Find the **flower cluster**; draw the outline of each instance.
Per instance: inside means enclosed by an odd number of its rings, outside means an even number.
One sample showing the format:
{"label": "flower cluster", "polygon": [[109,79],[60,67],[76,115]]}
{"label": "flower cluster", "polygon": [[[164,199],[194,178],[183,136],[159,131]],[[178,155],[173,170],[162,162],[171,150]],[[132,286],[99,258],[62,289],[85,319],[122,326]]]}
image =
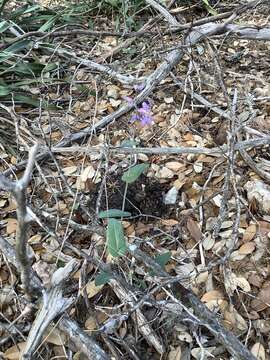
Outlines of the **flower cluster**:
{"label": "flower cluster", "polygon": [[[142,127],[143,126],[152,125],[153,121],[153,118],[151,114],[151,107],[149,102],[145,101],[140,105],[141,106],[136,108],[136,113],[132,115],[131,119],[130,121],[132,122],[139,121]],[[123,98],[131,104],[132,102],[133,104],[133,99],[129,97],[128,97]]]}

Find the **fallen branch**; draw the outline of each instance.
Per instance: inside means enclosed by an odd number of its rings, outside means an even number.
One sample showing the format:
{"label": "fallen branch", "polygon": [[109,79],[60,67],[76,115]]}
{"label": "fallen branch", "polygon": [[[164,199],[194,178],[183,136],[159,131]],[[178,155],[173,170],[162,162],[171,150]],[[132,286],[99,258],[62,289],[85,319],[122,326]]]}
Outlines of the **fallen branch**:
{"label": "fallen branch", "polygon": [[259,168],[257,165],[245,150],[240,150],[240,153],[243,159],[254,172],[256,173],[263,179],[270,183],[270,174],[267,172]]}
{"label": "fallen branch", "polygon": [[[58,327],[67,334],[69,335],[70,339],[76,346],[77,350],[82,352],[92,360],[109,360],[109,357],[107,355],[96,342],[93,338],[86,334],[81,330],[79,332],[79,327],[77,323],[73,320],[71,320],[68,316],[64,315],[57,323]],[[15,268],[20,269],[19,265],[16,259],[15,249],[0,235],[0,250],[7,259]],[[32,273],[30,278],[37,287],[38,285],[39,292],[41,295],[44,290],[40,281],[35,272],[31,269]],[[89,353],[91,356],[89,357]]]}
{"label": "fallen branch", "polygon": [[160,4],[154,0],[146,0],[146,4],[147,3],[157,10],[168,22],[169,24],[173,26],[177,26],[180,25],[178,21],[171,15],[167,9]]}
{"label": "fallen branch", "polygon": [[35,293],[36,289],[31,285],[35,285],[31,280],[31,268],[30,261],[28,253],[27,233],[29,221],[31,220],[27,212],[26,199],[26,191],[31,179],[31,174],[34,166],[35,158],[38,148],[37,144],[34,147],[30,149],[29,156],[26,168],[23,176],[21,179],[14,182],[10,180],[2,175],[0,175],[0,185],[3,189],[12,193],[16,201],[17,205],[17,219],[16,242],[16,257],[19,264],[21,274],[21,278],[22,286],[29,299],[31,299]]}
{"label": "fallen branch", "polygon": [[[70,147],[55,147],[50,150],[54,153],[71,153],[92,154],[99,153],[99,154],[112,152],[114,154],[145,154],[154,155],[158,154],[162,155],[171,154],[203,154],[216,157],[221,156],[226,156],[228,149],[226,144],[220,147],[209,148],[201,147],[153,147],[145,148],[139,147],[135,148],[127,147],[89,147],[84,147],[75,145]],[[248,149],[264,146],[270,145],[270,136],[264,136],[264,137],[238,142],[235,146],[235,150]]]}
{"label": "fallen branch", "polygon": [[51,288],[47,291],[43,291],[43,301],[41,309],[38,313],[28,336],[27,339],[26,345],[23,351],[22,358],[24,360],[29,360],[33,358],[35,352],[38,348],[40,344],[45,332],[52,321],[58,316],[64,312],[75,300],[74,298],[64,298],[62,294],[62,289],[66,280],[68,279],[71,274],[75,272],[78,268],[78,263],[76,260],[72,260],[63,268],[58,268],[52,276],[51,284]]}
{"label": "fallen branch", "polygon": [[76,55],[76,54],[66,50],[57,48],[58,49],[50,48],[46,47],[46,51],[47,50],[54,54],[57,54],[74,63],[85,66],[85,67],[91,69],[89,70],[95,71],[106,74],[108,76],[115,79],[116,80],[123,84],[128,85],[134,85],[140,82],[142,80],[137,79],[131,75],[123,75],[112,69],[111,67],[100,64],[97,63],[91,60],[81,58]]}

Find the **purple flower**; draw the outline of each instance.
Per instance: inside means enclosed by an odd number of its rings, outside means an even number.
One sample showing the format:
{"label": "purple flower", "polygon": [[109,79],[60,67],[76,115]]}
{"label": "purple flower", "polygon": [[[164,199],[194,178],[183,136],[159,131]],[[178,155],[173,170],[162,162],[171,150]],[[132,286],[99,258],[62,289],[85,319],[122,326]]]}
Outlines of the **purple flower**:
{"label": "purple flower", "polygon": [[138,109],[138,111],[139,113],[144,114],[150,113],[151,109],[150,105],[148,104],[150,103],[144,102],[143,101],[141,108]]}
{"label": "purple flower", "polygon": [[134,86],[135,91],[139,92],[143,90],[145,87],[145,86],[142,82],[141,84],[135,85]]}
{"label": "purple flower", "polygon": [[128,96],[124,96],[123,99],[125,100],[130,104],[134,103],[133,102],[133,99],[132,98]]}
{"label": "purple flower", "polygon": [[133,122],[141,120],[140,119],[138,114],[133,114],[131,117],[130,121]]}
{"label": "purple flower", "polygon": [[[151,115],[151,107],[149,102],[145,101],[143,102],[142,102],[141,106],[136,109],[136,113],[132,115],[130,121],[132,122],[139,121],[141,124],[141,126],[145,126],[150,125],[153,123],[153,119]],[[122,98],[127,101],[129,104],[133,104],[133,100],[130,96],[126,96]]]}
{"label": "purple flower", "polygon": [[151,125],[153,123],[153,119],[151,115],[142,115],[140,118],[141,125],[144,126]]}

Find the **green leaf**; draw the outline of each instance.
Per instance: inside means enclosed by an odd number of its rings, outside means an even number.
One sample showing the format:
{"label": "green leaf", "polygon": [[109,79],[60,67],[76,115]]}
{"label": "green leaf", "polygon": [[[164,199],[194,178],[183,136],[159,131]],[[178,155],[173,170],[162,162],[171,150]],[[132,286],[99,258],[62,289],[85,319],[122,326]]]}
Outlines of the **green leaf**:
{"label": "green leaf", "polygon": [[107,218],[116,218],[127,217],[131,216],[131,213],[117,209],[110,209],[106,211],[101,211],[98,216],[100,219]]}
{"label": "green leaf", "polygon": [[116,8],[121,7],[121,1],[117,0],[105,0],[105,2],[111,5],[111,6]]}
{"label": "green leaf", "polygon": [[45,67],[45,65],[37,63],[20,63],[18,64],[11,70],[19,74],[32,75],[33,77],[33,75],[37,76],[41,74],[42,71]]}
{"label": "green leaf", "polygon": [[139,144],[134,140],[124,140],[121,144],[120,146],[123,147],[128,147],[130,148],[135,147]]}
{"label": "green leaf", "polygon": [[96,276],[95,280],[95,284],[96,286],[100,286],[105,284],[108,283],[111,278],[111,275],[108,273],[104,271],[101,272],[101,273]]}
{"label": "green leaf", "polygon": [[11,24],[5,20],[4,20],[0,22],[0,33],[4,32],[5,31],[10,27],[11,27]]}
{"label": "green leaf", "polygon": [[125,240],[123,228],[122,223],[115,219],[109,219],[108,221],[107,234],[107,245],[109,253],[114,257],[116,257],[124,255],[127,249],[126,241]]}
{"label": "green leaf", "polygon": [[169,250],[168,252],[158,255],[155,257],[155,261],[164,269],[166,264],[170,261],[171,257],[171,253]]}
{"label": "green leaf", "polygon": [[127,170],[122,176],[122,180],[126,182],[127,183],[132,183],[137,180],[137,179],[145,170],[149,168],[149,164],[145,163],[143,164],[139,164],[132,167]]}
{"label": "green leaf", "polygon": [[4,86],[0,85],[0,97],[5,96],[11,93],[11,89],[7,86]]}
{"label": "green leaf", "polygon": [[210,14],[214,16],[219,14],[218,13],[218,12],[210,5],[208,0],[202,0],[205,6],[205,7]]}
{"label": "green leaf", "polygon": [[59,16],[57,15],[53,16],[51,16],[46,23],[41,26],[38,30],[38,31],[45,32],[51,28],[51,27],[55,22]]}
{"label": "green leaf", "polygon": [[30,43],[31,43],[31,40],[23,40],[19,41],[14,44],[13,44],[6,49],[4,51],[0,52],[0,60],[6,60],[21,50],[28,48]]}
{"label": "green leaf", "polygon": [[19,94],[15,94],[14,97],[15,102],[23,103],[24,104],[31,105],[35,107],[43,106],[43,105],[38,99],[38,98],[31,96],[33,97],[21,95]]}

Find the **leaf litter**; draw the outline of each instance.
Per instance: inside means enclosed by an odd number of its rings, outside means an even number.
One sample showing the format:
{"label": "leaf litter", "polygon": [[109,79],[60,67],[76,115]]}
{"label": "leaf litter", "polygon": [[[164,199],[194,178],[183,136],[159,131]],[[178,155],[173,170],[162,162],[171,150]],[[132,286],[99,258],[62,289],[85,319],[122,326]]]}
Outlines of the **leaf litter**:
{"label": "leaf litter", "polygon": [[[175,75],[182,74],[185,79],[185,91],[179,88],[171,76],[167,76],[149,96],[135,106],[132,112],[124,114],[101,131],[94,131],[81,142],[71,141],[69,146],[61,146],[61,140],[85,129],[127,105],[133,106],[137,95],[145,89],[142,85],[159,64],[164,49],[175,45],[175,36],[165,35],[166,42],[162,51],[158,39],[151,42],[143,37],[111,57],[111,64],[105,61],[101,63],[124,74],[135,74],[140,80],[136,86],[119,82],[116,78],[103,76],[56,53],[43,54],[39,64],[55,64],[55,68],[35,74],[35,83],[30,83],[34,67],[16,79],[13,100],[9,96],[10,76],[5,77],[4,91],[0,94],[5,107],[1,107],[1,116],[8,116],[9,122],[0,121],[1,172],[26,159],[28,148],[36,141],[51,148],[50,158],[39,163],[28,190],[29,206],[40,221],[32,223],[28,235],[32,266],[45,286],[49,288],[52,272],[65,264],[68,256],[85,262],[74,277],[70,279],[65,290],[70,297],[76,294],[77,300],[68,311],[68,315],[78,321],[83,330],[96,331],[101,345],[111,355],[111,349],[128,357],[159,358],[161,353],[169,359],[180,359],[187,353],[196,359],[216,357],[229,358],[228,349],[218,343],[207,330],[197,330],[162,306],[166,301],[169,308],[171,298],[159,272],[152,268],[150,263],[129,253],[129,246],[134,245],[167,271],[171,282],[177,276],[185,287],[191,290],[219,319],[225,328],[244,339],[248,350],[256,359],[267,359],[267,337],[258,322],[263,320],[265,329],[270,327],[268,319],[270,302],[268,253],[270,225],[267,181],[256,168],[269,170],[268,144],[247,150],[256,166],[251,167],[237,151],[233,164],[233,177],[229,178],[226,158],[221,155],[234,130],[226,119],[196,101],[193,93],[198,93],[224,111],[227,106],[212,52],[221,44],[213,37],[213,45],[203,41],[191,54],[187,52],[176,68]],[[266,136],[269,132],[269,76],[267,55],[269,43],[230,38],[220,46],[218,55],[227,91],[230,97],[238,90],[238,120],[245,131],[238,130],[236,142]],[[2,311],[9,323],[15,321],[19,329],[28,321],[26,317],[20,318],[22,287],[15,281],[19,276],[3,252],[0,277],[4,291],[1,300]],[[105,53],[112,53],[122,41],[113,36],[86,39],[75,36],[65,36],[62,44],[54,36],[49,43],[55,48],[61,45],[83,59],[89,55],[98,62]],[[14,246],[17,227],[16,206],[10,194],[1,190],[1,234]],[[97,12],[93,25],[86,16],[82,25],[115,32],[124,15],[115,8],[116,1]],[[49,328],[44,335],[43,343],[39,351],[46,359],[60,354],[60,348],[69,349],[68,343],[58,328]],[[1,330],[4,359],[20,359],[28,335],[27,331],[15,332],[15,343],[3,326]],[[194,4],[194,10],[180,6],[179,16],[188,21],[212,14],[207,8]],[[120,318],[109,341],[113,344],[108,348],[99,331],[106,321],[115,321],[114,316]],[[243,13],[240,19],[248,23],[252,20],[259,26],[265,22],[264,11]],[[57,23],[54,19],[57,4],[42,3],[48,13],[48,29],[53,30]],[[36,62],[36,47],[20,49],[29,63]],[[16,64],[13,53],[2,70],[8,74]],[[72,7],[70,2],[71,19],[84,11],[84,7]],[[117,220],[97,216],[118,210]],[[44,25],[42,14],[37,12],[35,30]],[[167,153],[161,151],[168,148],[183,148],[183,152]],[[160,152],[144,153],[137,149],[158,148]],[[210,148],[222,149],[219,155],[211,156]],[[229,8],[227,2],[221,2],[216,11]],[[116,17],[112,24],[107,16],[108,11]],[[106,245],[106,229],[113,234]],[[21,5],[11,1],[12,12]],[[133,314],[144,321],[139,324],[133,320]],[[198,149],[197,153],[184,152],[188,148]],[[161,31],[166,31],[165,24],[159,24]],[[16,294],[17,301],[12,302],[11,294]],[[231,242],[237,232],[237,243]],[[185,330],[176,332],[181,324]],[[149,16],[147,8],[143,20]],[[257,114],[250,111],[251,104]],[[143,304],[144,294],[149,296]],[[148,330],[142,326],[152,324]],[[221,261],[229,253],[229,258]],[[101,279],[96,276],[105,274]]]}

